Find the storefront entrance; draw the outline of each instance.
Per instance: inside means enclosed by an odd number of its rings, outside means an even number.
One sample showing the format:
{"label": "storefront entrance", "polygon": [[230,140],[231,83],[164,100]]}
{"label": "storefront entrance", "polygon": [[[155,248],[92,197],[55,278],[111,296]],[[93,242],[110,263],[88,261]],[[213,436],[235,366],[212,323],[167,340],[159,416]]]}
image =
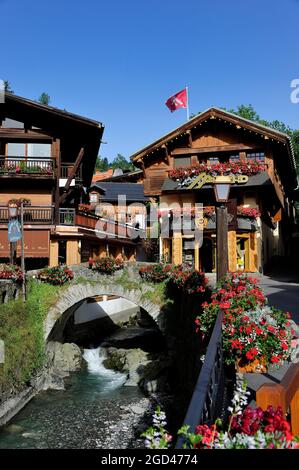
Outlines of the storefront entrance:
{"label": "storefront entrance", "polygon": [[238,270],[242,271],[245,270],[249,270],[249,239],[246,235],[244,236],[237,236],[237,264]]}
{"label": "storefront entrance", "polygon": [[201,270],[204,272],[208,272],[206,273],[213,272],[215,269],[215,241],[210,237],[204,237],[202,247],[200,248],[200,252]]}

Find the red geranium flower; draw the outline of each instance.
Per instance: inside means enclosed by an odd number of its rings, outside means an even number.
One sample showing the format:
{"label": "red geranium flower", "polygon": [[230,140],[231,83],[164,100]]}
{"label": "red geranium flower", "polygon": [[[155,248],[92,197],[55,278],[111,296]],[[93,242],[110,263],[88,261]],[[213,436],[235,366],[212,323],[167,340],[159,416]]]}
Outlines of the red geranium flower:
{"label": "red geranium flower", "polygon": [[219,305],[221,309],[229,309],[231,305],[231,303],[229,302],[221,302],[223,303],[219,303],[221,304]]}

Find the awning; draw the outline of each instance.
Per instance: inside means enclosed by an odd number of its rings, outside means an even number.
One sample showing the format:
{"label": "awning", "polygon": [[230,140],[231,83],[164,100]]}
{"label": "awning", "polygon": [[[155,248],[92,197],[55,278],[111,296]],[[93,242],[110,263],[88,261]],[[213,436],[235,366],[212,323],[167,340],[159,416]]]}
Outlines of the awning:
{"label": "awning", "polygon": [[[49,250],[50,230],[25,230],[24,235],[24,240],[25,258],[49,258]],[[10,256],[10,249],[8,239],[8,234],[7,230],[0,230],[0,257],[6,258]],[[20,240],[17,244],[17,257],[21,257],[21,245]]]}

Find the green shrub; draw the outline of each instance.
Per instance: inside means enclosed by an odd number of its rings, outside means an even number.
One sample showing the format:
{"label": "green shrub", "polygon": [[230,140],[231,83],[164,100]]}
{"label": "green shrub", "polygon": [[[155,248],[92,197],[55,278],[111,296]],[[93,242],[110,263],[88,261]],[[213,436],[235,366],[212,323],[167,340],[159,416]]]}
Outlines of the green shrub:
{"label": "green shrub", "polygon": [[89,265],[90,269],[94,270],[102,274],[108,274],[108,275],[112,274],[117,270],[122,269],[124,265],[121,259],[114,259],[110,257],[102,257],[104,258],[90,259],[89,261]]}
{"label": "green shrub", "polygon": [[44,269],[39,273],[38,277],[40,280],[49,284],[56,285],[62,285],[72,280],[74,276],[73,271],[69,268],[66,266],[57,266],[53,267],[49,267]]}
{"label": "green shrub", "polygon": [[46,284],[39,283],[32,280],[28,287],[28,294],[26,304],[19,300],[13,301],[0,305],[0,339],[4,341],[5,349],[5,359],[3,364],[0,364],[0,394],[11,391],[16,391],[22,389],[29,381],[36,370],[42,366],[44,359],[44,319],[49,308],[56,300],[58,291],[57,287]]}

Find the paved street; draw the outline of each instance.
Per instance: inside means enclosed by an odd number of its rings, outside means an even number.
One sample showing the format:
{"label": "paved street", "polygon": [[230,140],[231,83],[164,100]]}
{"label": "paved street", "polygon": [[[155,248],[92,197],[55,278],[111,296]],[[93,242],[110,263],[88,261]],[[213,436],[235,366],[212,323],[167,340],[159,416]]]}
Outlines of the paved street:
{"label": "paved street", "polygon": [[[290,271],[289,275],[284,272],[280,274],[262,275],[254,274],[253,276],[258,278],[260,280],[260,284],[268,298],[269,303],[270,305],[290,312],[294,321],[299,324],[299,276]],[[211,285],[214,286],[216,281],[216,274],[207,274]]]}
{"label": "paved street", "polygon": [[268,298],[269,304],[273,306],[290,312],[294,321],[299,324],[299,282],[291,282],[296,280],[291,278],[287,276],[283,276],[278,279],[277,277],[261,276],[261,286],[264,290]]}

